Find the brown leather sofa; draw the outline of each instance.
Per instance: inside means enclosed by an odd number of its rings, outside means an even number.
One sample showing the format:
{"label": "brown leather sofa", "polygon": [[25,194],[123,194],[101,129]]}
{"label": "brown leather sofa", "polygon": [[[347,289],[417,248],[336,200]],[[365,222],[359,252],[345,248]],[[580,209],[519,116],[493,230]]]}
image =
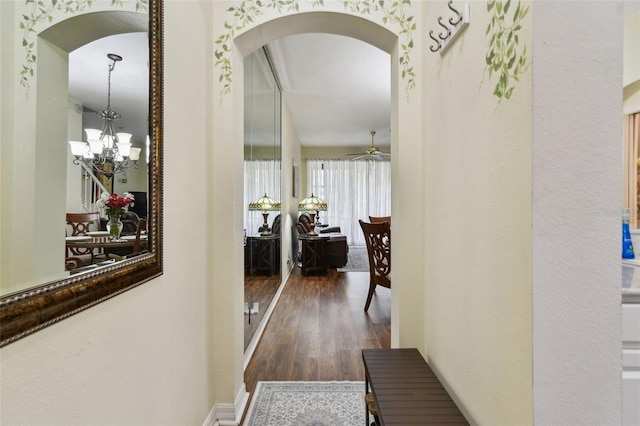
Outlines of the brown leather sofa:
{"label": "brown leather sofa", "polygon": [[[329,236],[327,251],[328,266],[336,268],[345,266],[348,258],[348,250],[347,237],[341,233],[341,230],[339,226],[332,226],[334,227],[319,228],[315,230],[319,234]],[[299,235],[305,235],[314,230],[315,226],[312,222],[309,214],[305,212],[300,215],[296,224],[296,228]]]}

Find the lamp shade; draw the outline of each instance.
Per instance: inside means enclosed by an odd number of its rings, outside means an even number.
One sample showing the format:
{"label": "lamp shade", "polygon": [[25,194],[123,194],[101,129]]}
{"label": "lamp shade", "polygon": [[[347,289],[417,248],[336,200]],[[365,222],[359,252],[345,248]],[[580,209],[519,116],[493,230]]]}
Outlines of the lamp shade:
{"label": "lamp shade", "polygon": [[298,207],[299,211],[327,211],[327,204],[323,201],[318,198],[312,193],[310,197],[304,199],[300,202]]}
{"label": "lamp shade", "polygon": [[117,145],[118,151],[121,157],[127,157],[130,155],[131,147],[131,143],[125,142],[119,142],[115,145]]}
{"label": "lamp shade", "polygon": [[131,149],[130,147],[130,159],[133,161],[138,161],[140,156],[141,148],[132,147]]}
{"label": "lamp shade", "polygon": [[102,134],[102,131],[97,129],[89,128],[84,128],[87,138],[87,140],[99,140]]}
{"label": "lamp shade", "polygon": [[118,133],[116,134],[119,142],[122,143],[130,143],[130,140],[132,136],[132,134],[128,133]]}
{"label": "lamp shade", "polygon": [[265,195],[254,202],[249,204],[249,210],[256,211],[276,211],[280,210],[280,203],[275,201],[265,193]]}
{"label": "lamp shade", "polygon": [[72,155],[80,157],[82,157],[89,151],[89,147],[87,143],[82,141],[69,141],[70,146]]}

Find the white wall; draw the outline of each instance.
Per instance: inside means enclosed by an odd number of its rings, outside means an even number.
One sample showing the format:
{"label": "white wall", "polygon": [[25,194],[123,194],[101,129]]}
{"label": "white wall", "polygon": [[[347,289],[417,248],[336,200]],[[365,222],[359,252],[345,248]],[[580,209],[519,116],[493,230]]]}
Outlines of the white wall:
{"label": "white wall", "polygon": [[[476,421],[485,424],[616,424],[620,421],[619,272],[619,216],[603,217],[604,208],[619,209],[619,148],[597,142],[620,137],[621,35],[609,30],[622,22],[616,2],[536,2],[533,38],[536,68],[521,84],[525,88],[535,80],[534,88],[518,90],[511,102],[496,106],[482,81],[484,23],[483,3],[472,2],[475,22],[440,65],[423,41],[444,3],[416,3],[422,33],[415,35],[418,87],[408,102],[400,95],[391,126],[399,130],[392,141],[393,183],[402,189],[394,192],[394,272],[393,309],[394,345],[420,347]],[[202,424],[214,403],[232,403],[242,392],[242,216],[234,213],[242,210],[242,91],[236,86],[221,109],[211,49],[229,3],[170,0],[165,3],[165,113],[164,276],[1,349],[2,422],[9,424]],[[3,191],[1,217],[16,223],[15,210],[6,206],[22,195]],[[6,12],[18,4],[2,2],[1,16],[4,32]],[[234,73],[242,73],[241,56],[234,50]],[[2,121],[2,166],[6,165],[5,125]],[[3,47],[3,118],[7,70]],[[13,248],[2,235],[2,255]],[[394,82],[396,93],[405,89]]]}
{"label": "white wall", "polygon": [[621,157],[622,123],[621,117],[622,93],[622,2],[534,2],[533,73],[533,258],[533,367],[534,417],[537,424],[620,424],[621,418],[621,317],[620,218],[622,177]]}
{"label": "white wall", "polygon": [[[282,216],[282,229],[290,230],[286,233],[282,233],[283,237],[281,242],[282,252],[281,260],[282,260],[281,271],[289,271],[293,266],[296,253],[293,250],[293,240],[298,234],[293,232],[298,215],[298,209],[299,197],[293,197],[293,181],[292,170],[294,161],[301,166],[301,148],[298,136],[297,131],[293,125],[291,114],[285,99],[283,96],[282,109]],[[283,273],[283,277],[287,277],[288,273]]]}
{"label": "white wall", "polygon": [[[208,172],[207,156],[192,153],[209,151],[206,135],[210,133],[208,111],[209,96],[201,96],[212,78],[201,60],[210,52],[205,25],[193,25],[200,22],[208,7],[203,3],[170,1],[166,3],[165,28],[165,117],[165,141],[164,252],[165,272],[163,276],[12,344],[0,350],[1,420],[3,424],[122,424],[153,425],[202,424],[216,401],[234,402],[232,388],[226,392],[215,387],[228,384],[221,378],[234,364],[216,345],[219,336],[212,335],[219,330],[242,337],[242,328],[234,330],[224,314],[218,317],[211,300],[231,305],[225,295],[216,296],[208,278],[208,234],[206,177]],[[217,281],[221,287],[230,287],[228,282]],[[186,140],[190,149],[183,149]],[[3,192],[2,204],[7,201]],[[241,303],[239,316],[242,321]]]}
{"label": "white wall", "polygon": [[[532,400],[531,237],[531,209],[532,79],[530,70],[521,76],[511,99],[501,101],[492,94],[498,77],[490,79],[485,73],[486,38],[485,31],[490,18],[483,2],[470,2],[471,24],[442,57],[439,53],[430,53],[425,57],[423,93],[426,111],[423,123],[424,139],[424,179],[426,192],[422,225],[424,232],[425,295],[423,301],[425,313],[426,349],[430,362],[460,400],[472,419],[479,424],[531,424],[533,420]],[[432,30],[437,24],[437,16],[447,15],[446,2],[428,2],[427,19]],[[519,35],[521,42],[531,46],[531,17],[530,13]]]}
{"label": "white wall", "polygon": [[640,111],[640,6],[639,2],[625,1],[624,43],[623,59],[624,68],[623,70],[624,98],[623,110],[625,114],[635,113]]}

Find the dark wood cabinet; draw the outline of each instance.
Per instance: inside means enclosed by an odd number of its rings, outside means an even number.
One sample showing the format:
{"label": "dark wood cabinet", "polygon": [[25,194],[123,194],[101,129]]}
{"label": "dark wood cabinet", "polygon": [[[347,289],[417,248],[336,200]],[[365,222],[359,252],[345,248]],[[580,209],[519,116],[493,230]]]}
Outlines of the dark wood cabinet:
{"label": "dark wood cabinet", "polygon": [[273,276],[279,274],[280,264],[280,234],[272,234],[270,235],[247,236],[245,248],[245,270],[248,275],[266,275]]}
{"label": "dark wood cabinet", "polygon": [[327,270],[327,244],[330,238],[326,236],[318,236],[300,235],[298,238],[301,244],[302,264],[302,275],[305,276],[313,274],[326,274]]}

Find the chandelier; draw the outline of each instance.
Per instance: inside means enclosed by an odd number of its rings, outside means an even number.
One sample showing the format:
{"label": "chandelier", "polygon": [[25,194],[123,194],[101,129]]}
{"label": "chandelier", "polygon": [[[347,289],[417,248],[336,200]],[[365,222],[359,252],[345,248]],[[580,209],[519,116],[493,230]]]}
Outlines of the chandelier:
{"label": "chandelier", "polygon": [[117,173],[122,173],[133,166],[137,169],[141,148],[132,148],[130,141],[132,135],[128,133],[115,133],[112,122],[121,118],[120,114],[112,110],[110,106],[111,90],[111,74],[117,62],[122,61],[122,57],[111,53],[106,56],[112,61],[108,67],[108,81],[107,108],[96,113],[103,121],[102,129],[85,129],[87,141],[69,141],[74,158],[73,163],[77,165],[84,164],[87,168],[111,178]]}

